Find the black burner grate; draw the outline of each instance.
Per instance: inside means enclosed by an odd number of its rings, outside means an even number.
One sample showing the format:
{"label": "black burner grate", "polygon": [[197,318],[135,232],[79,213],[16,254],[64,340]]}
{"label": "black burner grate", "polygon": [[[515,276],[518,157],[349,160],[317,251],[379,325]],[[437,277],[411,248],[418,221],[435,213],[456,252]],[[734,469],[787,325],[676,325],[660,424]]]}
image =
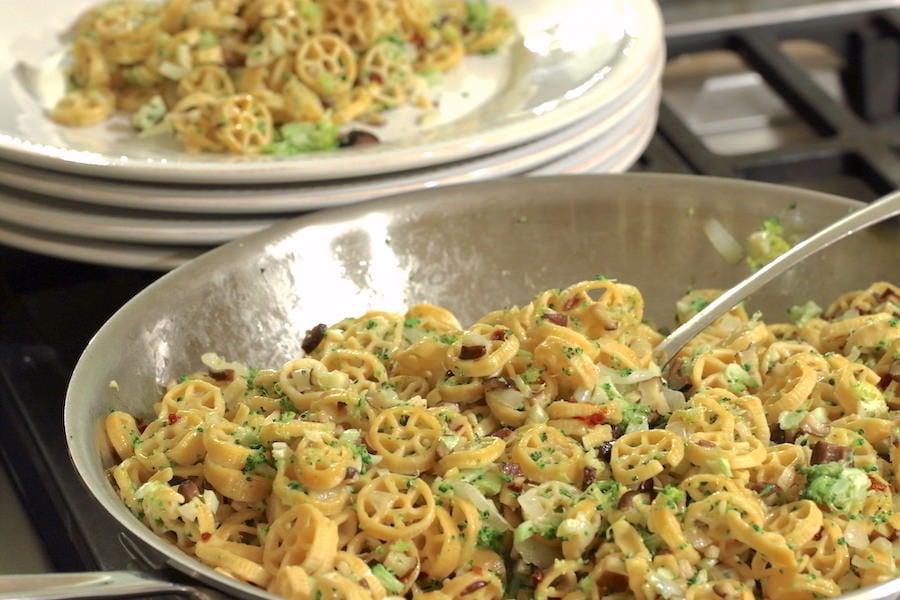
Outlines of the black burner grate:
{"label": "black burner grate", "polygon": [[[867,190],[856,195],[863,201],[900,187],[900,8],[738,29],[725,29],[668,36],[667,45],[669,59],[712,50],[729,50],[739,55],[816,134],[814,138],[770,150],[727,156],[711,151],[672,108],[664,95],[660,110],[658,136],[662,140],[649,149],[639,168],[655,171],[658,164],[665,169],[676,156],[681,162],[680,167],[690,172],[792,184],[804,182],[815,188],[815,180],[833,177],[835,173],[858,179],[865,183]],[[781,43],[793,39],[811,40],[826,46],[843,59],[839,75],[845,102],[840,102],[827,93],[808,73],[780,48]]]}

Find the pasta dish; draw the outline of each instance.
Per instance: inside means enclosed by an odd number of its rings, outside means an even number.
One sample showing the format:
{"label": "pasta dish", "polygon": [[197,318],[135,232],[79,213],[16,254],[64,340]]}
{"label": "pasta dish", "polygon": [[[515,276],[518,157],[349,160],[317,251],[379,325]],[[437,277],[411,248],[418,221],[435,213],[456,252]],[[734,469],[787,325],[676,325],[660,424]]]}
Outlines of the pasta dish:
{"label": "pasta dish", "polygon": [[[601,278],[541,292],[525,306],[498,309],[465,328],[449,310],[424,303],[400,313],[376,311],[307,330],[300,355],[273,369],[251,368],[212,354],[204,356],[205,368],[171,383],[154,405],[151,419],[113,410],[105,419],[106,434],[119,459],[109,472],[122,501],[150,530],[219,572],[290,599],[470,599],[808,599],[829,597],[897,577],[900,465],[900,287],[883,281],[840,296],[824,310],[811,303],[792,309],[789,322],[767,322],[739,306],[720,318],[661,370],[652,355],[662,335],[644,320],[642,294],[631,285]],[[679,319],[686,319],[716,295],[715,290],[692,290],[676,305]]]}
{"label": "pasta dish", "polygon": [[433,108],[428,92],[429,83],[440,79],[440,74],[457,66],[466,54],[494,52],[515,30],[511,15],[503,6],[491,6],[481,0],[126,0],[114,0],[94,7],[75,24],[69,75],[70,89],[50,112],[54,121],[69,126],[86,126],[105,121],[118,110],[130,113],[133,126],[145,134],[175,134],[188,152],[290,154],[334,147],[347,142],[339,128],[353,121],[378,125],[385,110],[404,105]]}

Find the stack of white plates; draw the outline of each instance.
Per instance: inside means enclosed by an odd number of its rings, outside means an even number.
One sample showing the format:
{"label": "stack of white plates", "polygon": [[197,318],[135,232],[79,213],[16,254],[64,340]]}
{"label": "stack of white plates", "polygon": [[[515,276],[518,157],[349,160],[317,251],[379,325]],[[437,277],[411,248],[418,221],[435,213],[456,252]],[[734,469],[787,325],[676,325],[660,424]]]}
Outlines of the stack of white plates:
{"label": "stack of white plates", "polygon": [[441,82],[438,117],[425,126],[398,108],[379,132],[380,144],[305,155],[240,157],[183,153],[170,138],[138,138],[122,120],[80,129],[57,126],[45,115],[62,88],[63,35],[84,9],[100,0],[44,0],[40,2],[0,2],[0,88],[9,91],[0,98],[0,243],[46,254],[107,265],[168,270],[217,245],[303,212],[352,203],[400,192],[506,176],[625,171],[641,156],[655,130],[665,49],[662,19],[655,0],[506,0],[514,15],[521,35],[508,48],[491,55],[469,57]]}

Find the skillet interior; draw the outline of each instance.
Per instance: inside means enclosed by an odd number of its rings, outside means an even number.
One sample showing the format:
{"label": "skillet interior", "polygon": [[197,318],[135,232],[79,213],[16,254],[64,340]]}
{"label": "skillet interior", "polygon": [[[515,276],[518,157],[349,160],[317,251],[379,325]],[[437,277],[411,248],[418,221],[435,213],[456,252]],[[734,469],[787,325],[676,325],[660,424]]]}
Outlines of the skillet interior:
{"label": "skillet interior", "polygon": [[[200,354],[209,351],[255,366],[277,366],[297,353],[305,330],[319,322],[330,323],[372,308],[395,310],[422,300],[448,307],[466,324],[492,309],[529,300],[538,291],[601,275],[636,285],[644,295],[647,317],[661,325],[670,326],[676,299],[691,287],[726,287],[750,272],[745,264],[730,265],[713,248],[701,228],[705,217],[715,217],[742,241],[768,217],[788,214],[808,235],[858,206],[854,201],[799,189],[708,177],[628,174],[514,178],[413,193],[300,217],[215,250],[161,278],[118,311],[90,342],[74,372],[66,398],[65,423],[72,460],[92,494],[120,524],[182,571],[243,596],[271,597],[263,592],[227,579],[168,546],[132,517],[111,488],[103,470],[113,462],[98,424],[111,407],[146,415],[165,382],[201,367]],[[900,225],[895,221],[845,240],[769,285],[749,303],[771,320],[781,320],[787,307],[811,299],[823,304],[842,291],[863,287],[879,279],[895,279],[900,265]]]}

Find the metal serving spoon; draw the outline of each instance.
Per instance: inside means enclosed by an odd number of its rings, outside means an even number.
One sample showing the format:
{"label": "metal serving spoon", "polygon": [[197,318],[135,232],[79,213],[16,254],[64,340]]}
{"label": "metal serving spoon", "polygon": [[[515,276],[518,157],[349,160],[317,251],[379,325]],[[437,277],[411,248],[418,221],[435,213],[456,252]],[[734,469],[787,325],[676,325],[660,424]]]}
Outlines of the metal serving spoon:
{"label": "metal serving spoon", "polygon": [[852,234],[894,216],[900,214],[900,189],[882,197],[840,219],[811,236],[801,241],[752,274],[723,293],[669,334],[655,349],[655,355],[659,365],[664,366],[693,338],[720,316],[728,311],[776,277],[815,253]]}

